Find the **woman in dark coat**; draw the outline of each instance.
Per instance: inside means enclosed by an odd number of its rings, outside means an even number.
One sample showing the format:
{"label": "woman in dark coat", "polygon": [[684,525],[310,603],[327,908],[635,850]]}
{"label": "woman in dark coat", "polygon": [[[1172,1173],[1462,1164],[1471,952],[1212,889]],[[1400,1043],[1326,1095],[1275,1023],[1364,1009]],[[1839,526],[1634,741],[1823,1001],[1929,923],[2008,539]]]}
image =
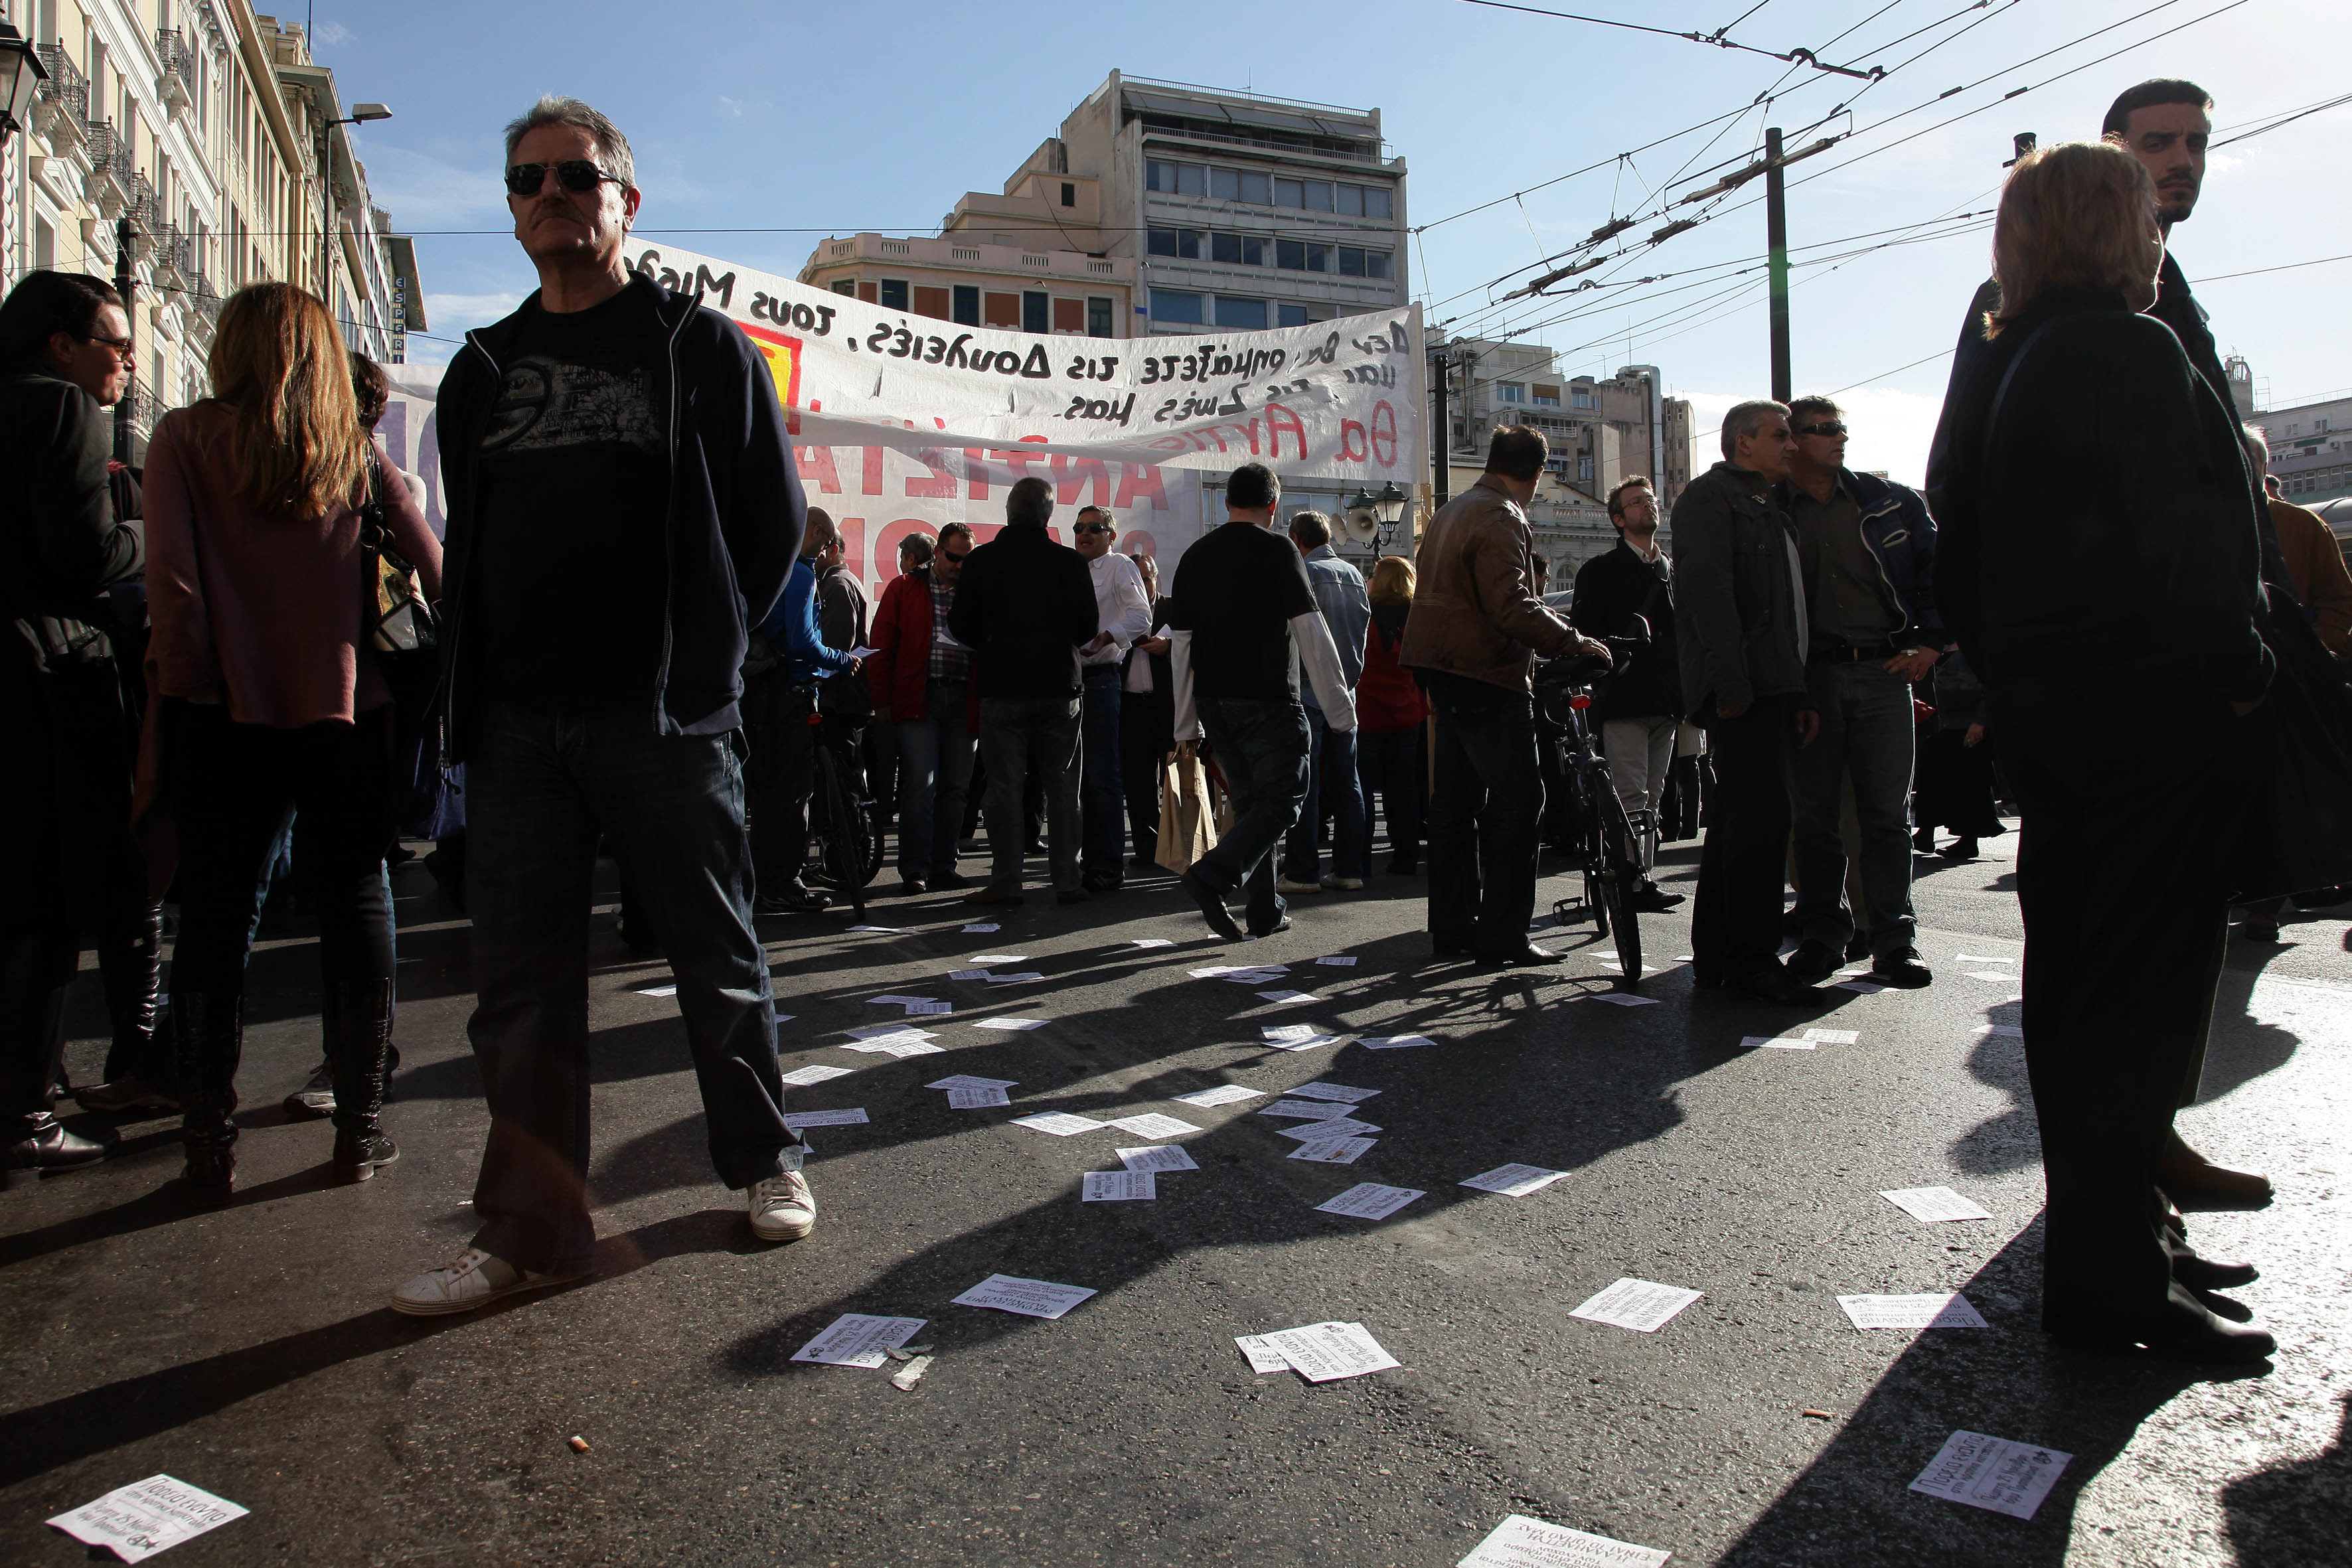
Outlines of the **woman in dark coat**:
{"label": "woman in dark coat", "polygon": [[[2231,418],[2163,324],[2147,317],[2162,257],[2151,178],[2128,151],[2105,143],[2067,143],[2021,158],[2004,190],[1994,244],[2002,307],[1986,320],[1987,346],[1952,388],[1937,437],[1937,598],[1988,692],[1989,717],[2024,818],[2018,879],[2026,937],[2023,1027],[2047,1183],[2042,1324],[2060,1338],[2213,1362],[2256,1362],[2275,1349],[2271,1334],[2218,1318],[2208,1291],[2250,1281],[2253,1269],[2198,1257],[2170,1228],[2157,1177],[2184,1082],[2200,1058],[2214,1000],[2231,884],[2227,836],[2240,719],[2263,698],[2273,667],[2255,622],[2262,597],[2256,502]],[[2119,692],[2162,691],[2174,742],[2149,766],[2145,713]]]}

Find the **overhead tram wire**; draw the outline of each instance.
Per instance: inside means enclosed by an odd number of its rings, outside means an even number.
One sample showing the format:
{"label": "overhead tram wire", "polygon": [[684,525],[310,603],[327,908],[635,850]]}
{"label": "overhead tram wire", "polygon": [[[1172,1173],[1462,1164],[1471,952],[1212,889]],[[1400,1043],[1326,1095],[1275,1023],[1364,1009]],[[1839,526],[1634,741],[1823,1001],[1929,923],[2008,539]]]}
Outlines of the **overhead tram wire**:
{"label": "overhead tram wire", "polygon": [[[2209,150],[2216,149],[2261,135],[2307,116],[2352,102],[2352,93],[2273,118],[2271,123],[2259,125],[2258,129],[2244,131],[2241,133],[2229,136],[2224,140],[2209,143]],[[2257,121],[2243,122],[2253,125]]]}
{"label": "overhead tram wire", "polygon": [[1785,51],[1776,51],[1732,40],[1720,35],[1710,36],[1693,31],[1685,32],[1628,22],[1554,11],[1498,0],[1464,0],[1467,4],[1675,38],[1705,46],[1751,53],[1783,61],[1801,60],[1817,71],[1866,79],[1872,73],[1851,68],[1822,63],[1811,49],[1800,47]]}

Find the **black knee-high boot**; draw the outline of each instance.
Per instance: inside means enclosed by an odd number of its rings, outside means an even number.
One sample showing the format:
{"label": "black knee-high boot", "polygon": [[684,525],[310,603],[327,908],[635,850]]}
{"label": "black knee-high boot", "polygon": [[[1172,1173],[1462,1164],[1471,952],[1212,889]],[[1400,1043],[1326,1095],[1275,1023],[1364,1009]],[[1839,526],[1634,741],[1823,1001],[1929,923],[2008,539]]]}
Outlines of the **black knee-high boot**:
{"label": "black knee-high boot", "polygon": [[322,1016],[329,1068],[333,1080],[335,1139],[332,1158],[334,1178],[344,1183],[369,1181],[377,1168],[398,1159],[397,1144],[383,1131],[380,1120],[391,1063],[394,1010],[392,981],[337,982],[328,986]]}
{"label": "black knee-high boot", "polygon": [[18,931],[0,936],[0,1171],[51,1171],[84,1165],[103,1158],[109,1148],[67,1131],[54,1114],[54,1093],[63,1053],[66,987],[74,968],[71,935],[52,931]]}
{"label": "black knee-high boot", "polygon": [[173,999],[183,1112],[183,1135],[186,1159],[184,1179],[200,1201],[225,1202],[234,1192],[234,1145],[239,1132],[233,1116],[237,1104],[235,1083],[242,1047],[241,994],[176,992]]}

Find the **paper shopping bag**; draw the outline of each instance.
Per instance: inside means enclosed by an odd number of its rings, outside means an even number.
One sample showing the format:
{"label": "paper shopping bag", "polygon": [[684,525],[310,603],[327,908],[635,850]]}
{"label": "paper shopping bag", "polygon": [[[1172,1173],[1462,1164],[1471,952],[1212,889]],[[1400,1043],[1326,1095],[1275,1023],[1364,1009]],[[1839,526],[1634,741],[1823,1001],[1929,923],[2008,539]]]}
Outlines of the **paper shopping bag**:
{"label": "paper shopping bag", "polygon": [[1156,858],[1157,864],[1178,874],[1185,872],[1214,843],[1202,768],[1197,757],[1180,751],[1170,757],[1162,766],[1162,797]]}

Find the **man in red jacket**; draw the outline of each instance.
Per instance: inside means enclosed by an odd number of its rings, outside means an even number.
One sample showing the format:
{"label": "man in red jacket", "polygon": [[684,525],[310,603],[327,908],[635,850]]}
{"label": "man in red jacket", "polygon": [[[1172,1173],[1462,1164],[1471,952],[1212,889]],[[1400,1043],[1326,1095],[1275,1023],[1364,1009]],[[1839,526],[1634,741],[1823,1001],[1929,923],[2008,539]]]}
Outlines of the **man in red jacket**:
{"label": "man in red jacket", "polygon": [[901,772],[898,860],[904,893],[964,886],[967,880],[956,871],[957,839],[972,769],[974,739],[971,710],[971,655],[949,633],[948,621],[961,566],[975,543],[970,528],[959,521],[943,526],[929,562],[897,576],[886,589],[871,633],[875,650],[866,665],[877,722],[892,724],[897,733]]}

